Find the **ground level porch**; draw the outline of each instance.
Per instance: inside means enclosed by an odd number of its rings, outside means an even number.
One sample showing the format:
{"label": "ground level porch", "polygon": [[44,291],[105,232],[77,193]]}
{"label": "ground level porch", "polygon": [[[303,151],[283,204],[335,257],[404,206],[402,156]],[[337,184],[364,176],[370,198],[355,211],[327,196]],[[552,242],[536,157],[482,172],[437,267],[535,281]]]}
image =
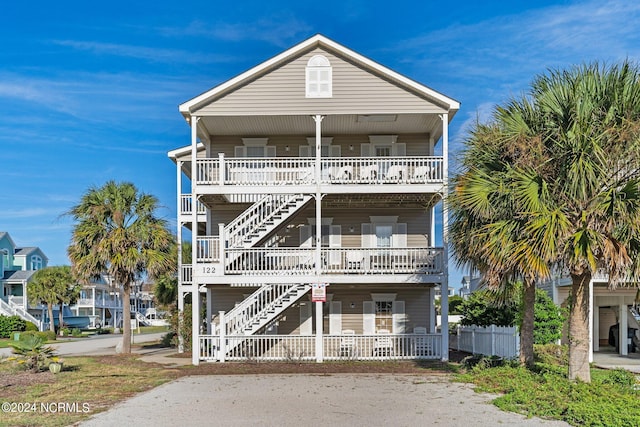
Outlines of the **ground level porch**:
{"label": "ground level porch", "polygon": [[442,336],[438,334],[427,334],[421,333],[403,334],[379,334],[359,335],[351,334],[329,335],[272,335],[268,334],[247,336],[237,335],[230,336],[210,335],[200,335],[199,340],[199,361],[314,361],[318,362],[340,360],[383,360],[428,359],[438,360],[442,358]]}

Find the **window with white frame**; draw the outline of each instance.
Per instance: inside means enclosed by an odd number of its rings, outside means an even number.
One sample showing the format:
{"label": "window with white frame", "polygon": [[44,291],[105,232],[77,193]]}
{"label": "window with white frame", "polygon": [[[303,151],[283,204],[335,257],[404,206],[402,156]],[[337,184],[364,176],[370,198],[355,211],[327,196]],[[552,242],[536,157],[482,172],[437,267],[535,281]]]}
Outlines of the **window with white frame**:
{"label": "window with white frame", "polygon": [[322,55],[315,55],[308,61],[306,69],[306,98],[328,98],[332,97],[332,68],[327,58]]}
{"label": "window with white frame", "polygon": [[37,255],[35,255],[31,257],[31,270],[37,270],[42,269],[43,265],[43,262],[41,257]]}

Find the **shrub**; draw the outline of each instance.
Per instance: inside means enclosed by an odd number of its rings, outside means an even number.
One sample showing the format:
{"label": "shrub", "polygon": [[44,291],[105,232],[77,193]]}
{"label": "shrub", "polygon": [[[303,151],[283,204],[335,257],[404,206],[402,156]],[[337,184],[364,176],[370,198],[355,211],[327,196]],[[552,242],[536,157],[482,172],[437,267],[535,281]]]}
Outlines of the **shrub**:
{"label": "shrub", "polygon": [[175,332],[171,331],[168,332],[162,336],[161,342],[162,346],[166,347],[170,347],[174,346],[174,340],[176,340],[176,336]]}
{"label": "shrub", "polygon": [[27,321],[26,324],[25,331],[37,331],[39,330],[37,326],[34,323],[30,322]]}
{"label": "shrub", "polygon": [[96,330],[96,334],[99,335],[109,334],[113,333],[113,328],[99,328],[97,329]]}
{"label": "shrub", "polygon": [[21,333],[20,336],[20,341],[29,337],[38,337],[42,339],[44,341],[55,341],[56,339],[56,333],[48,330],[46,331],[26,331]]}
{"label": "shrub", "polygon": [[20,341],[9,343],[13,350],[13,354],[17,355],[13,358],[9,358],[16,360],[21,365],[25,366],[25,368],[34,372],[38,372],[44,370],[48,365],[49,358],[54,356],[55,350],[51,347],[45,345],[45,340],[40,336],[29,334],[23,338],[21,335]]}
{"label": "shrub", "polygon": [[508,301],[504,304],[498,304],[493,301],[490,294],[485,291],[478,291],[473,293],[460,305],[460,311],[463,316],[460,323],[464,325],[489,326],[491,325],[502,326],[513,326],[515,322],[517,310],[517,304],[512,301]]}
{"label": "shrub", "polygon": [[183,322],[183,329],[179,332],[179,327],[178,323],[180,318],[180,314],[176,311],[175,315],[171,315],[170,325],[170,329],[174,334],[173,340],[172,342],[173,346],[178,346],[178,342],[179,338],[178,333],[180,333],[182,337],[185,351],[191,351],[192,331],[192,308],[191,304],[184,304],[184,310],[182,314]]}
{"label": "shrub", "polygon": [[568,366],[568,347],[565,345],[549,344],[539,345],[535,344],[534,347],[534,355],[535,361],[546,365],[563,366]]}
{"label": "shrub", "polygon": [[81,329],[75,328],[71,330],[71,335],[74,337],[81,337],[82,335]]}
{"label": "shrub", "polygon": [[[539,344],[541,345],[553,343],[559,340],[562,335],[562,331],[565,321],[565,311],[556,305],[544,290],[536,289],[536,294],[534,310],[534,344]],[[521,324],[521,319],[522,307],[518,314],[517,324]]]}
{"label": "shrub", "polygon": [[0,315],[0,338],[10,338],[13,332],[20,332],[25,330],[26,326],[26,321],[16,315],[12,316],[8,316]]}

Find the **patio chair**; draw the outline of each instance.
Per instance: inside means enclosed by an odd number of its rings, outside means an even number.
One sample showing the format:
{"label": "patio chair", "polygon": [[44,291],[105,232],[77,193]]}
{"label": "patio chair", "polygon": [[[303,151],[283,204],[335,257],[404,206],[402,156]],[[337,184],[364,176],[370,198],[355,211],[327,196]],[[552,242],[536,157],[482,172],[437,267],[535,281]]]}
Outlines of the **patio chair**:
{"label": "patio chair", "polygon": [[346,253],[347,269],[350,270],[357,270],[361,269],[364,259],[364,254],[360,251],[349,251]]}
{"label": "patio chair", "polygon": [[431,167],[427,166],[419,166],[415,168],[413,177],[415,181],[417,181],[421,182],[426,180],[430,178],[430,175]]}
{"label": "patio chair", "polygon": [[394,353],[393,342],[390,336],[390,331],[386,329],[381,329],[377,331],[377,337],[375,338],[373,354],[374,357],[387,356],[392,356]]}
{"label": "patio chair", "polygon": [[370,164],[372,165],[364,165],[360,167],[360,169],[359,176],[360,180],[368,181],[372,181],[377,179],[378,170],[378,166],[374,164]]}
{"label": "patio chair", "polygon": [[356,356],[357,353],[355,335],[355,330],[343,330],[341,334],[340,342],[339,355],[341,357],[347,357],[351,358]]}
{"label": "patio chair", "polygon": [[406,167],[398,165],[391,165],[385,175],[385,181],[400,181],[407,178]]}

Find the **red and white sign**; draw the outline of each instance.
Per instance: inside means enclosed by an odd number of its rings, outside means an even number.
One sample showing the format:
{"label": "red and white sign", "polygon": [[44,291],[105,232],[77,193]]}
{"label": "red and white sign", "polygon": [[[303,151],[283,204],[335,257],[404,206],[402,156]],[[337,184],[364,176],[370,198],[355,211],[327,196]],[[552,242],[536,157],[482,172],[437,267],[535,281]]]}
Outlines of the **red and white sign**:
{"label": "red and white sign", "polygon": [[312,284],[312,294],[311,296],[312,302],[326,302],[326,284],[322,283],[323,284]]}

